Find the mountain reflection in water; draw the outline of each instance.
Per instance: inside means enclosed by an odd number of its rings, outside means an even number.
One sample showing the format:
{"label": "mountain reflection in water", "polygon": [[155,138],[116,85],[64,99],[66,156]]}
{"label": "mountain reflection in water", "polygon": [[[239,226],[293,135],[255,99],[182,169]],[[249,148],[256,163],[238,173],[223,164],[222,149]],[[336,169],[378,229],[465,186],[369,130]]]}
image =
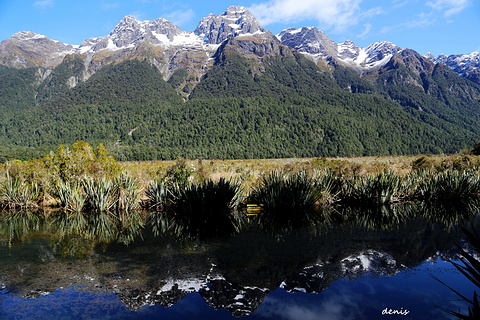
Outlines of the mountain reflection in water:
{"label": "mountain reflection in water", "polygon": [[0,319],[27,319],[33,315],[38,319],[75,319],[79,318],[118,319],[225,319],[239,317],[259,319],[383,319],[381,312],[386,308],[410,312],[412,319],[448,319],[435,305],[457,310],[464,305],[449,301],[458,298],[428,275],[433,273],[470,297],[474,289],[445,259],[454,258],[453,247],[464,238],[460,225],[478,227],[477,206],[465,206],[461,208],[433,207],[422,204],[370,208],[338,208],[334,211],[322,213],[326,218],[324,223],[293,229],[269,229],[265,223],[255,224],[255,217],[246,228],[229,238],[193,239],[172,231],[161,214],[135,212],[119,221],[104,213],[88,215],[62,213],[45,215],[31,212],[7,212],[0,216]]}

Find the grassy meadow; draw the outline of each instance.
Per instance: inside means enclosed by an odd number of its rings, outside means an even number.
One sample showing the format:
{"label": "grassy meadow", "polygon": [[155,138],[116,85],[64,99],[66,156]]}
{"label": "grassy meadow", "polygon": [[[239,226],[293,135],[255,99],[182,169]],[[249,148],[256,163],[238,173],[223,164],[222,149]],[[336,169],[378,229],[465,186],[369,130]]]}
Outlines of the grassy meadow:
{"label": "grassy meadow", "polygon": [[[179,158],[173,161],[149,161],[117,162],[101,144],[95,148],[80,140],[71,147],[59,146],[57,152],[52,152],[43,159],[25,161],[11,160],[0,166],[0,202],[6,208],[62,208],[70,210],[117,211],[130,211],[138,208],[152,206],[152,197],[159,196],[158,192],[173,194],[173,190],[188,189],[209,182],[217,183],[224,181],[235,183],[242,194],[241,202],[253,201],[250,196],[261,188],[274,188],[287,185],[291,188],[299,188],[296,182],[306,179],[320,196],[315,196],[317,204],[364,199],[366,203],[387,203],[407,199],[434,199],[433,192],[426,189],[436,186],[443,190],[447,184],[460,195],[467,193],[477,194],[476,184],[479,176],[480,157],[466,154],[357,157],[341,158],[304,158],[233,160],[187,159]],[[454,192],[442,190],[444,194]],[[289,194],[295,190],[286,190]],[[474,189],[467,192],[466,188]]]}
{"label": "grassy meadow", "polygon": [[[192,180],[200,180],[206,178],[217,180],[222,177],[228,179],[238,179],[248,189],[259,181],[263,175],[272,171],[295,172],[303,170],[311,171],[328,169],[335,173],[353,176],[365,176],[387,171],[396,173],[402,176],[418,169],[432,170],[438,172],[450,169],[464,170],[477,168],[480,164],[480,156],[454,154],[456,155],[421,155],[387,156],[346,157],[326,158],[304,158],[270,159],[228,160],[183,159],[189,167],[193,169]],[[144,161],[120,162],[122,170],[134,176],[146,186],[150,181],[160,176],[164,176],[169,168],[173,167],[179,161]]]}

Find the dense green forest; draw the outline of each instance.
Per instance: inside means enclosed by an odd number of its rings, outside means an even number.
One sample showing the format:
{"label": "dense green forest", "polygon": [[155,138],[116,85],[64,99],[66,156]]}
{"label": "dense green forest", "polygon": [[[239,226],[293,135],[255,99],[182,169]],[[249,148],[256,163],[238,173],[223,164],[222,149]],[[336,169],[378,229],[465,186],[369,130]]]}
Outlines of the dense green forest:
{"label": "dense green forest", "polygon": [[[480,135],[479,102],[480,86],[462,78],[439,66],[430,74],[416,74],[403,65],[391,65],[375,78],[364,79],[352,70],[337,65],[333,71],[320,69],[312,62],[299,55],[265,58],[263,62],[248,60],[234,53],[217,63],[206,73],[187,99],[176,91],[188,75],[185,70],[177,70],[167,83],[157,68],[146,61],[133,60],[103,67],[86,81],[82,81],[83,73],[82,61],[71,56],[51,72],[38,68],[18,70],[0,67],[0,162],[10,158],[23,159],[41,157],[61,144],[71,144],[81,139],[94,145],[102,143],[117,160],[174,159],[178,157],[222,159],[339,156],[390,154],[453,153],[474,144]],[[411,79],[419,79],[421,85]]]}

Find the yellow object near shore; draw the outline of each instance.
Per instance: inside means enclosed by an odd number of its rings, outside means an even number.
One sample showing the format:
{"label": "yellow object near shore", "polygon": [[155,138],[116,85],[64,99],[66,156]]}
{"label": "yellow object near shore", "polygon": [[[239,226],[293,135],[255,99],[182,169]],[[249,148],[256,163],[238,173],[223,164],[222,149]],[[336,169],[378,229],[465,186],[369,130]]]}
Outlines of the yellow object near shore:
{"label": "yellow object near shore", "polygon": [[247,216],[256,215],[264,210],[264,205],[262,204],[247,204],[246,207],[247,212]]}

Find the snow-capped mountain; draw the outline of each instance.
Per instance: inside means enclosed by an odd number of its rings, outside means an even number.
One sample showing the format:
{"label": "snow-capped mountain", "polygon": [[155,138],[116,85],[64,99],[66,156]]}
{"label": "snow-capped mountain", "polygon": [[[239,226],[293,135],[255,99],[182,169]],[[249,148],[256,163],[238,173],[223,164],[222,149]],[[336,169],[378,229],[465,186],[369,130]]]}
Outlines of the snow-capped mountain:
{"label": "snow-capped mountain", "polygon": [[[52,69],[61,63],[67,56],[76,55],[85,61],[85,80],[103,66],[112,62],[118,62],[130,59],[149,59],[164,75],[167,80],[177,69],[184,68],[197,80],[207,71],[221,45],[232,39],[262,39],[255,44],[245,42],[237,42],[236,46],[241,48],[236,52],[250,57],[264,55],[267,49],[273,55],[281,51],[278,46],[284,46],[298,51],[317,63],[332,64],[343,64],[360,72],[384,66],[398,53],[404,50],[389,41],[377,42],[362,49],[350,40],[337,44],[321,31],[314,27],[292,28],[286,29],[276,36],[267,31],[245,7],[232,6],[220,15],[211,14],[201,20],[194,32],[185,32],[171,22],[162,18],[151,21],[139,21],[130,15],[126,17],[106,36],[86,39],[79,45],[66,44],[32,32],[20,32],[0,43],[0,65],[17,68],[36,67]],[[436,58],[428,54],[424,56],[436,63],[444,63],[460,75],[480,84],[480,52],[464,55],[440,56]],[[263,47],[258,48],[260,42]]]}
{"label": "snow-capped mountain", "polygon": [[451,55],[447,56],[442,54],[437,57],[434,56],[430,53],[423,55],[435,63],[441,63],[446,65],[449,67],[459,75],[464,77],[475,82],[480,83],[480,52],[475,52],[468,54],[463,54]]}
{"label": "snow-capped mountain", "polygon": [[202,46],[201,40],[192,33],[185,32],[175,25],[166,19],[160,18],[153,21],[146,21],[140,22],[131,16],[127,16],[120,22],[108,36],[97,38],[90,38],[84,41],[77,49],[77,53],[95,53],[104,50],[114,51],[134,48],[143,43],[144,44],[161,47],[169,47],[173,46],[184,47],[189,47]]}
{"label": "snow-capped mountain", "polygon": [[314,27],[304,27],[297,29],[293,28],[285,29],[277,36],[282,44],[289,46],[311,57],[315,60],[322,59],[327,61],[332,58],[356,69],[366,70],[385,65],[392,57],[396,53],[403,49],[387,41],[385,41],[372,44],[365,48],[359,48],[356,44],[349,40],[339,44],[336,43],[323,33]]}
{"label": "snow-capped mountain", "polygon": [[255,18],[246,8],[239,6],[230,6],[223,14],[219,15],[210,14],[206,17],[202,18],[199,24],[194,32],[197,36],[201,37],[204,42],[208,44],[220,44],[228,38],[246,34],[257,34],[266,32],[266,31]]}
{"label": "snow-capped mountain", "polygon": [[131,59],[147,59],[163,73],[166,80],[178,69],[186,69],[193,79],[199,79],[207,70],[212,58],[222,42],[244,34],[253,37],[264,37],[268,35],[268,40],[276,39],[270,32],[266,31],[246,8],[238,6],[231,6],[223,13],[219,15],[212,14],[202,19],[194,32],[186,32],[166,19],[160,18],[153,21],[139,21],[130,15],[126,17],[106,36],[86,39],[79,45],[65,44],[31,32],[21,32],[0,43],[0,65],[17,68],[39,67],[53,69],[58,65],[68,56],[76,56],[84,60],[85,68],[84,76],[80,80],[84,81],[105,65],[114,62],[119,62]]}
{"label": "snow-capped mountain", "polygon": [[0,43],[0,65],[4,65],[10,67],[19,68],[37,66],[42,66],[46,68],[52,68],[61,63],[67,54],[75,52],[75,46],[52,40],[45,36],[31,32],[22,31],[15,34],[10,38],[5,40]]}
{"label": "snow-capped mountain", "polygon": [[[45,36],[29,32],[20,32],[0,44],[0,64],[13,67],[52,66],[59,63],[68,54],[93,54],[105,50],[110,52],[114,51],[134,49],[140,45],[148,45],[163,48],[177,47],[190,49],[194,48],[209,51],[215,50],[226,38],[246,34],[252,35],[267,32],[246,8],[237,6],[231,6],[221,15],[211,14],[207,17],[203,18],[194,32],[185,32],[168,20],[161,18],[151,21],[139,21],[131,16],[126,16],[107,36],[86,39],[79,45],[71,45],[52,40]],[[29,61],[19,58],[33,52],[46,57],[40,60]],[[18,55],[14,55],[16,51],[20,51]],[[218,46],[207,46],[212,44]],[[46,64],[44,60],[48,60]]]}
{"label": "snow-capped mountain", "polygon": [[283,44],[302,52],[314,55],[318,54],[322,56],[335,55],[338,53],[338,45],[326,35],[326,34],[314,27],[304,27],[299,29],[291,28],[283,30],[277,37]]}

